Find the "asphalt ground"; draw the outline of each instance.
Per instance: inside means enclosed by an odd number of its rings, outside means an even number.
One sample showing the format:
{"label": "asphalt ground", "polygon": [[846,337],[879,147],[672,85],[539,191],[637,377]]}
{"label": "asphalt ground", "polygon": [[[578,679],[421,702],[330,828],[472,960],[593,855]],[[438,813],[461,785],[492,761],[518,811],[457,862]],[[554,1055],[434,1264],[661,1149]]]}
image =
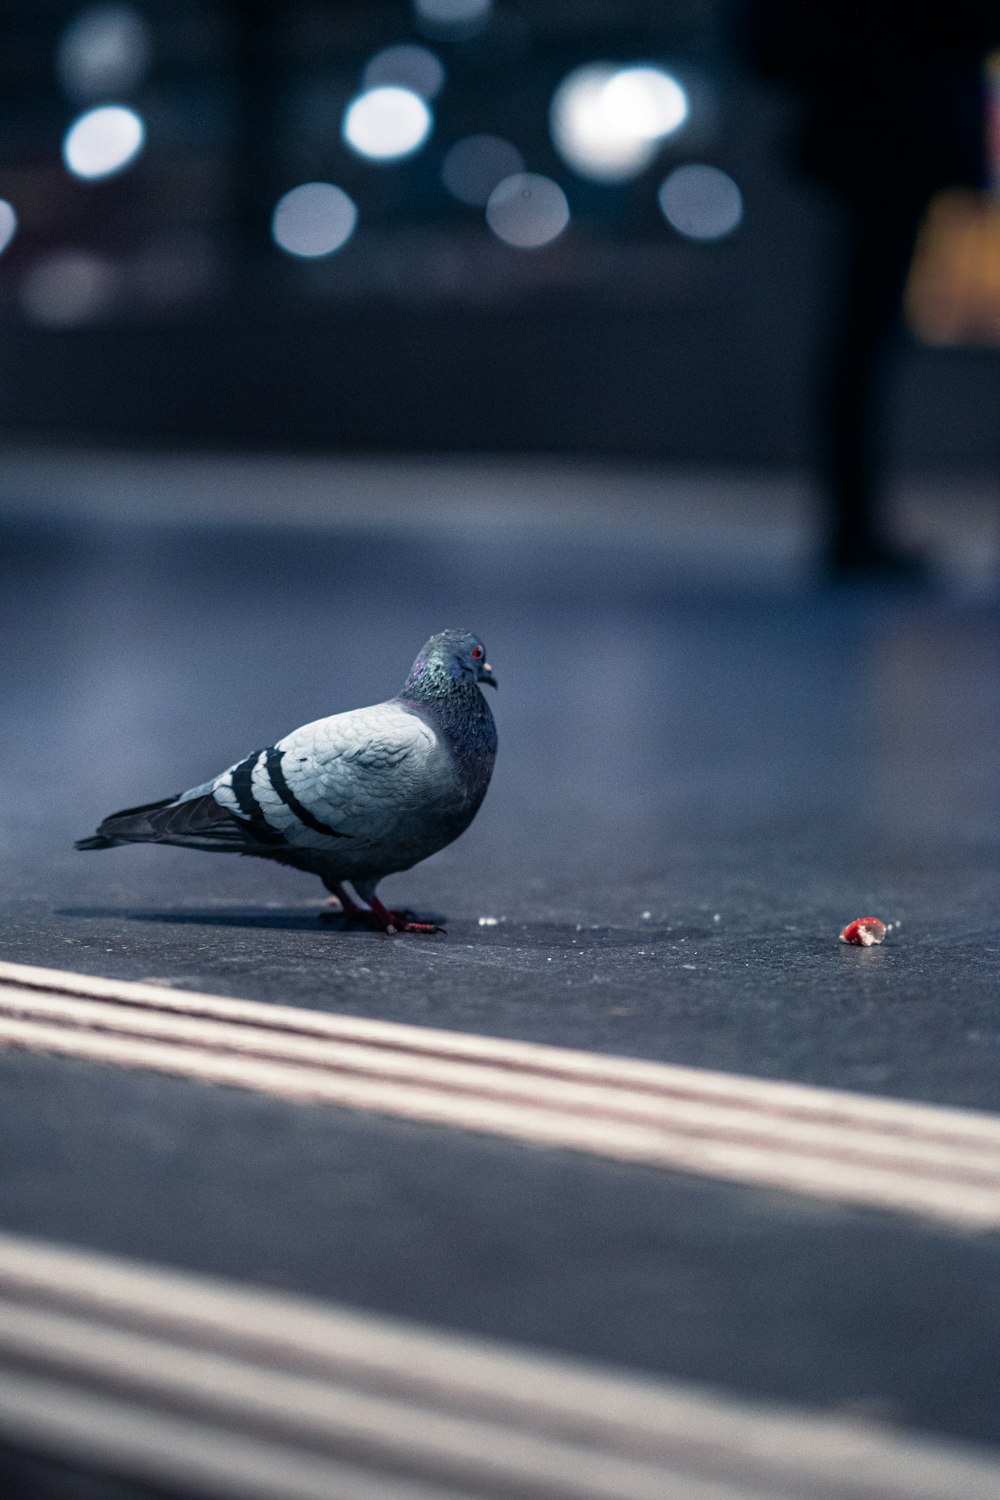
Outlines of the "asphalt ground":
{"label": "asphalt ground", "polygon": [[233,1090],[63,1060],[12,1054],[3,1061],[5,1134],[18,1145],[0,1165],[4,1229],[330,1299],[371,1310],[740,1393],[1000,1445],[1000,1240],[750,1188],[327,1108],[304,1107]]}
{"label": "asphalt ground", "polygon": [[[0,951],[6,960],[990,1110],[1000,1107],[998,848],[999,613],[993,595],[824,588],[800,571],[760,569],[760,537],[722,565],[661,533],[577,526],[569,510],[530,524],[482,524],[471,489],[468,515],[425,523],[421,506],[391,524],[238,524],[206,504],[203,518],[145,509],[117,518],[7,504],[0,553],[4,774]],[[998,1246],[996,1240],[728,1185],[75,1062],[9,1053],[2,1060],[6,1150],[0,1157],[2,1227],[251,1280],[687,1379],[997,1443]],[[428,633],[464,623],[482,633],[498,675],[499,764],[484,809],[462,841],[383,888],[384,897],[443,918],[446,935],[391,938],[322,921],[318,881],[259,862],[154,848],[80,855],[70,847],[110,810],[181,790],[308,719],[391,695]],[[884,946],[862,951],[836,941],[847,920],[871,913],[895,924]]]}
{"label": "asphalt ground", "polygon": [[[13,960],[421,1023],[984,1108],[1000,1103],[1000,1025],[997,1020],[1000,661],[996,599],[821,589],[801,579],[698,570],[665,530],[659,545],[575,530],[571,518],[532,528],[421,526],[419,506],[411,523],[371,530],[177,522],[7,519],[0,563],[4,764],[2,954]],[[392,695],[427,634],[458,622],[483,634],[502,685],[493,700],[501,742],[494,782],[476,823],[456,845],[382,887],[385,898],[443,919],[448,936],[396,940],[319,921],[323,890],[313,878],[250,860],[151,847],[81,854],[70,847],[108,812],[191,786],[306,720]],[[836,941],[845,922],[871,913],[897,925],[881,949],[855,950]]]}

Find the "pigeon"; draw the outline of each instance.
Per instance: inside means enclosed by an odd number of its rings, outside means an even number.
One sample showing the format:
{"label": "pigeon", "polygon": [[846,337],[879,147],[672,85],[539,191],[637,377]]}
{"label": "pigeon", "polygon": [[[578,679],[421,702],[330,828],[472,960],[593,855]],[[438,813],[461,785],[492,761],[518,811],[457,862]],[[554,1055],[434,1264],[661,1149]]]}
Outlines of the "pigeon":
{"label": "pigeon", "polygon": [[378,883],[388,874],[406,870],[455,840],[471,823],[485,796],[495,762],[497,735],[493,717],[479,685],[498,686],[482,641],[467,630],[446,630],[431,637],[422,648],[399,694],[388,701],[316,720],[240,760],[212,780],[174,796],[112,814],[100,824],[95,835],[75,842],[78,850],[96,850],[136,843],[161,843],[212,852],[231,852],[274,860],[316,875],[338,900],[345,916],[387,932],[438,932],[434,923],[414,920],[411,912],[390,911],[375,894]]}

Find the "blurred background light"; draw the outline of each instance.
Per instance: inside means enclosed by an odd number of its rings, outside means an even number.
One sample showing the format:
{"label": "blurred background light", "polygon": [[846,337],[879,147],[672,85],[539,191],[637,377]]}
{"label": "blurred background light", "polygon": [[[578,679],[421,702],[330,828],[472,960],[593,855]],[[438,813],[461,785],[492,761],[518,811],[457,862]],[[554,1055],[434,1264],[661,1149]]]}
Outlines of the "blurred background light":
{"label": "blurred background light", "polygon": [[22,308],[31,321],[48,327],[67,327],[90,323],[100,318],[114,302],[118,279],[114,266],[105,258],[83,251],[63,250],[54,252],[37,262],[26,275],[20,289]]}
{"label": "blurred background light", "polygon": [[357,209],[351,198],[337,186],[321,182],[311,182],[290,190],[277,202],[272,219],[272,235],[277,245],[290,254],[305,258],[316,258],[332,254],[343,246],[351,236],[357,223]]}
{"label": "blurred background light", "polygon": [[126,5],[99,5],[82,10],[63,30],[56,50],[56,72],[63,89],[72,98],[82,100],[128,94],[141,82],[148,70],[152,55],[152,41],[147,23],[137,11]]}
{"label": "blurred background light", "polygon": [[421,147],[430,133],[434,121],[425,100],[411,89],[395,85],[386,85],[367,90],[348,105],[343,122],[343,138],[358,154],[367,158],[382,161],[394,160],[410,155]]}
{"label": "blurred background light", "polygon": [[709,165],[689,164],[672,171],[661,185],[658,196],[661,209],[669,224],[682,235],[695,240],[709,241],[721,239],[734,231],[743,219],[743,199],[739,187],[725,172]]}
{"label": "blurred background light", "polygon": [[638,176],[651,164],[660,142],[679,128],[689,116],[687,95],[677,80],[663,70],[649,66],[622,67],[607,63],[592,63],[576,69],[565,78],[556,91],[550,107],[550,130],[555,146],[566,163],[581,175],[603,182],[624,181]]}
{"label": "blurred background light", "polygon": [[364,71],[363,81],[367,90],[383,85],[397,85],[408,89],[428,101],[436,97],[444,83],[445,69],[439,58],[426,47],[407,43],[394,45],[384,49],[371,58]]}
{"label": "blurred background light", "polygon": [[6,200],[0,199],[0,255],[6,250],[16,234],[18,221],[16,213],[12,205]]}
{"label": "blurred background light", "polygon": [[685,91],[673,76],[658,68],[650,66],[634,66],[615,72],[605,85],[602,109],[618,130],[652,142],[660,141],[678,129],[687,120],[688,102]]}
{"label": "blurred background light", "polygon": [[413,0],[413,9],[417,20],[432,30],[464,36],[473,35],[489,22],[493,8],[493,0]]}
{"label": "blurred background light", "polygon": [[485,206],[493,190],[504,178],[523,172],[525,163],[520,151],[510,142],[498,136],[483,134],[464,138],[451,147],[445,157],[442,168],[442,177],[447,190],[461,202],[478,207]]}
{"label": "blurred background light", "polygon": [[558,184],[548,177],[531,173],[516,173],[502,180],[490,195],[486,208],[486,218],[490,228],[505,243],[516,248],[533,249],[547,245],[560,235],[569,222],[570,214],[566,196]]}
{"label": "blurred background light", "polygon": [[145,139],[145,126],[141,117],[129,108],[117,105],[106,105],[91,110],[80,116],[67,132],[63,144],[63,157],[68,170],[78,177],[94,180],[113,175],[128,166],[141,150]]}

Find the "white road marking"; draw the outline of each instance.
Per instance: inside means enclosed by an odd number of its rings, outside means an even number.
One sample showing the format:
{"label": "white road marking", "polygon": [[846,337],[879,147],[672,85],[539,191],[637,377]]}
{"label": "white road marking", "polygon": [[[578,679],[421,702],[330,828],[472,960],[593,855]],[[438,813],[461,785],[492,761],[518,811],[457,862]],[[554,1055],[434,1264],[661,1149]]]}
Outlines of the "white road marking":
{"label": "white road marking", "polygon": [[990,1450],[757,1402],[359,1312],[346,1308],[0,1233],[0,1439],[121,1476],[222,1497],[305,1500],[498,1500],[513,1493],[530,1500],[812,1500],[993,1500],[1000,1491],[1000,1457]]}
{"label": "white road marking", "polygon": [[539,1144],[922,1216],[973,1229],[1000,1229],[1000,1117],[754,1078],[206,995],[0,963],[0,1045],[58,1053],[274,1093],[299,1102],[324,1103],[473,1130]]}

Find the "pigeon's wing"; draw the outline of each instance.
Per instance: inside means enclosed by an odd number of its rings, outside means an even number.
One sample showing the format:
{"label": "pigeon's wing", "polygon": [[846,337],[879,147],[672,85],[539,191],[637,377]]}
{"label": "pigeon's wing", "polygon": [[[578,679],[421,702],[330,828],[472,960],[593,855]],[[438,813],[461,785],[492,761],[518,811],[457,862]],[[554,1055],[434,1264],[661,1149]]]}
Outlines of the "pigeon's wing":
{"label": "pigeon's wing", "polygon": [[251,753],[212,780],[172,798],[115,813],[103,821],[93,838],[79,841],[78,847],[94,849],[135,842],[169,843],[210,851],[264,854],[279,858],[295,851],[330,853],[336,848],[362,850],[392,839],[406,810],[416,806],[432,816],[437,798],[446,798],[452,787],[450,761],[431,727],[415,713],[392,701],[308,723],[271,747]]}
{"label": "pigeon's wing", "polygon": [[356,850],[391,837],[403,811],[415,804],[432,807],[438,795],[445,797],[452,786],[449,759],[432,728],[418,715],[391,701],[325,718],[301,727],[267,750],[261,751],[224,773],[213,786],[213,797],[237,818],[253,826],[257,837],[278,838],[288,848],[330,851],[338,842],[350,840]]}

